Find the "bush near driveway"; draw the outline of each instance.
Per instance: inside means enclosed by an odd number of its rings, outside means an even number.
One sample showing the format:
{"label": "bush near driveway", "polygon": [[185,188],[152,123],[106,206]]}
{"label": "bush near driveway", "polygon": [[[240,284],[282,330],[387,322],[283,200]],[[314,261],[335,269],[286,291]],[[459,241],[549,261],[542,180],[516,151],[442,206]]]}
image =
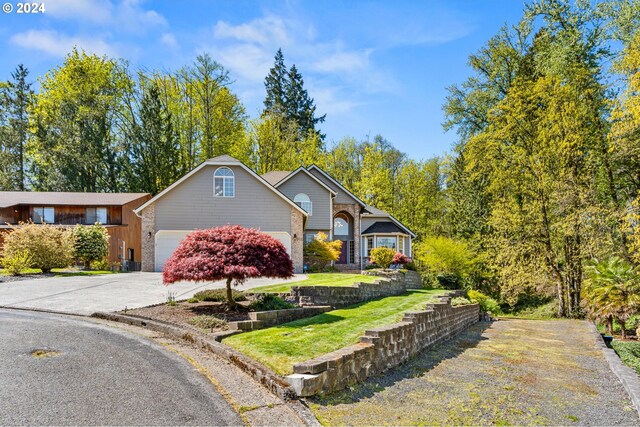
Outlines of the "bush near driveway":
{"label": "bush near driveway", "polygon": [[99,224],[95,224],[90,226],[86,226],[77,224],[73,229],[75,256],[83,261],[87,269],[91,267],[92,262],[101,260],[108,256],[109,244],[109,235],[105,227]]}
{"label": "bush near driveway", "polygon": [[74,259],[74,240],[71,232],[48,224],[36,224],[29,222],[20,224],[5,235],[3,251],[3,258],[13,258],[23,256],[26,252],[31,259],[30,268],[41,269],[43,273],[50,273],[53,268],[65,268],[72,264]]}

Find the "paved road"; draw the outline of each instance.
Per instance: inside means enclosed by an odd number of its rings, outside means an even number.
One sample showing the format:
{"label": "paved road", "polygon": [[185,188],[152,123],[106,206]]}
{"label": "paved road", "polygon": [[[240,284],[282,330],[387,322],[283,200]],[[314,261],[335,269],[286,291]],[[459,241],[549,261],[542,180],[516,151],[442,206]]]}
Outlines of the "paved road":
{"label": "paved road", "polygon": [[[176,354],[166,351],[160,346],[135,335],[101,325],[49,314],[0,310],[0,425],[239,425],[243,422],[207,379]],[[39,349],[54,351],[58,354],[48,357],[33,357],[32,352]]]}
{"label": "paved road", "polygon": [[[0,283],[0,306],[19,308],[40,309],[88,315],[98,311],[118,311],[127,308],[137,308],[166,302],[169,292],[178,299],[187,299],[200,290],[207,288],[224,288],[224,281],[204,283],[182,282],[167,286],[163,285],[160,273],[135,273],[65,277],[49,277]],[[242,290],[260,286],[286,282],[288,280],[259,278],[249,280],[238,289]],[[296,275],[291,281],[303,280],[306,275]]]}
{"label": "paved road", "polygon": [[475,325],[451,341],[421,354],[406,364],[344,392],[315,400],[314,411],[324,425],[542,425],[639,426],[640,420],[620,382],[611,371],[600,349],[595,346],[595,338],[585,321],[569,320],[542,321],[512,319]]}

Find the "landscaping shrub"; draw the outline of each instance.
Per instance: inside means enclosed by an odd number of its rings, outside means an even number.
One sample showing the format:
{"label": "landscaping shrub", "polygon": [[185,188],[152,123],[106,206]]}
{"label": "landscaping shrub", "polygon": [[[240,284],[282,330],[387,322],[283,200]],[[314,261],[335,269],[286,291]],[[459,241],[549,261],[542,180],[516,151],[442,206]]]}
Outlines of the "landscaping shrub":
{"label": "landscaping shrub", "polygon": [[322,232],[318,232],[311,241],[304,246],[304,261],[309,267],[310,271],[323,271],[330,262],[338,260],[342,244],[341,240],[327,241],[328,236]]}
{"label": "landscaping shrub", "polygon": [[88,266],[89,266],[91,270],[98,271],[107,271],[111,269],[111,264],[106,258],[102,258],[104,259],[92,261]]}
{"label": "landscaping shrub", "polygon": [[413,271],[417,271],[417,269],[415,263],[411,261],[411,262],[406,263],[404,266],[405,269],[408,270]]}
{"label": "landscaping shrub", "polygon": [[[226,301],[226,289],[210,289],[197,292],[193,297],[188,300],[188,302],[198,302],[202,301],[213,302],[222,302]],[[247,299],[244,293],[236,290],[232,290],[232,297],[235,302],[246,301]]]}
{"label": "landscaping shrub", "polygon": [[451,300],[451,305],[454,306],[465,305],[469,305],[473,303],[468,299],[463,297],[456,297]]}
{"label": "landscaping shrub", "polygon": [[278,240],[255,229],[244,228],[240,226],[225,226],[204,230],[196,230],[185,237],[165,264],[163,272],[163,283],[168,284],[183,280],[200,282],[207,281],[226,280],[227,302],[231,307],[236,306],[232,294],[231,284],[239,285],[249,278],[257,277],[288,278],[293,276],[293,264],[283,244]]}
{"label": "landscaping shrub", "polygon": [[380,266],[374,263],[372,263],[365,266],[365,270],[369,270],[378,269],[380,268]]}
{"label": "landscaping shrub", "polygon": [[373,263],[378,264],[381,268],[386,269],[390,266],[393,261],[396,252],[392,249],[384,247],[376,248],[371,250],[370,254],[370,258]]}
{"label": "landscaping shrub", "polygon": [[[101,260],[108,256],[109,246],[109,235],[105,227],[99,224],[95,224],[90,226],[77,225],[73,228],[72,232],[74,239],[75,258],[81,259],[87,268],[92,267],[92,262]],[[108,263],[106,268],[100,268],[100,270],[109,270]]]}
{"label": "landscaping shrub", "polygon": [[537,307],[529,307],[513,313],[511,313],[517,316],[537,319],[541,319],[558,318],[558,306],[557,301],[553,301],[546,304],[541,305]]}
{"label": "landscaping shrub", "polygon": [[640,342],[635,342],[621,341],[613,339],[611,345],[618,355],[623,362],[628,366],[632,368],[640,375]]}
{"label": "landscaping shrub", "polygon": [[21,272],[29,268],[32,262],[30,254],[26,251],[21,252],[16,252],[11,256],[0,259],[0,263],[2,264],[9,274],[16,276],[21,274]]}
{"label": "landscaping shrub", "polygon": [[414,260],[417,260],[421,266],[436,276],[440,285],[447,289],[462,288],[463,284],[466,280],[479,274],[480,267],[480,263],[475,252],[466,242],[446,237],[441,236],[439,237],[430,237],[415,245],[414,252]]}
{"label": "landscaping shrub", "polygon": [[46,224],[36,224],[30,222],[26,223],[21,223],[10,232],[5,235],[3,258],[13,259],[22,256],[27,253],[31,259],[30,268],[40,268],[43,273],[48,273],[54,268],[63,268],[67,267],[73,263],[74,247],[74,240],[71,232],[63,230],[57,227]]}
{"label": "landscaping shrub", "polygon": [[201,329],[220,329],[225,330],[229,327],[227,321],[218,318],[214,316],[208,315],[200,315],[192,318],[187,321],[189,324]]}
{"label": "landscaping shrub", "polygon": [[467,295],[470,300],[479,304],[482,311],[487,312],[494,314],[501,314],[502,312],[501,308],[497,301],[490,297],[476,290],[471,289],[467,293]]}
{"label": "landscaping shrub", "polygon": [[399,252],[396,252],[393,258],[392,263],[392,264],[401,265],[403,266],[411,262],[411,259],[405,255]]}
{"label": "landscaping shrub", "polygon": [[281,298],[276,295],[270,294],[266,294],[261,296],[257,299],[251,303],[249,307],[253,310],[258,311],[264,311],[286,309],[294,308],[296,306],[287,302]]}

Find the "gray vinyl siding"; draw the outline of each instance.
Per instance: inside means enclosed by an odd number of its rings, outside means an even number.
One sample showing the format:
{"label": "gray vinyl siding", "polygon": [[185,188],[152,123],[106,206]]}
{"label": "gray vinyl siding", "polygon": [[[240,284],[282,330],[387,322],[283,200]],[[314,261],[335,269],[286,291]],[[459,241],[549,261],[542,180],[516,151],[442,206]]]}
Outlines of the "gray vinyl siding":
{"label": "gray vinyl siding", "polygon": [[366,216],[362,216],[361,219],[361,232],[363,232],[372,225],[376,222],[381,221],[385,221],[385,219],[381,218],[371,218]]}
{"label": "gray vinyl siding", "polygon": [[312,214],[308,217],[306,229],[319,230],[330,229],[332,225],[331,211],[332,201],[330,192],[303,172],[299,172],[277,188],[290,199],[293,200],[297,194],[302,193],[306,194],[310,199],[312,203]]}
{"label": "gray vinyl siding", "polygon": [[295,209],[278,195],[239,166],[228,166],[235,174],[235,197],[214,197],[213,182],[213,175],[218,166],[206,166],[200,170],[155,202],[156,230],[188,230],[208,228],[230,224],[256,228],[266,231],[283,231],[291,234],[291,209]]}
{"label": "gray vinyl siding", "polygon": [[334,199],[334,203],[339,204],[359,204],[359,202],[349,195],[343,190],[328,179],[321,173],[315,169],[312,169],[308,171],[330,188],[337,194]]}

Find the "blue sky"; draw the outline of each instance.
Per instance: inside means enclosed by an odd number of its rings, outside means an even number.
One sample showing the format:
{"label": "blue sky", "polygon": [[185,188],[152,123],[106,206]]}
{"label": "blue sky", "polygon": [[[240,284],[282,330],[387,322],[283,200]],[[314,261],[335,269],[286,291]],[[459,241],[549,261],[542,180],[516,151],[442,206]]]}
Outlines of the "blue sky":
{"label": "blue sky", "polygon": [[129,60],[132,66],[172,71],[190,62],[200,53],[207,52],[226,67],[235,81],[231,87],[241,98],[251,116],[258,116],[264,96],[264,77],[273,63],[274,52],[281,46],[287,65],[295,64],[303,76],[310,95],[315,98],[319,113],[328,115],[322,129],[327,135],[327,145],[346,136],[362,139],[380,134],[415,159],[445,154],[456,140],[455,132],[444,133],[442,108],[447,86],[462,82],[469,74],[467,56],[477,50],[505,23],[515,24],[522,14],[523,2],[516,0],[418,1],[338,1],[334,0],[296,1],[194,0],[187,1],[91,0],[44,0],[46,13],[36,15],[0,14],[0,79],[7,79],[17,64],[23,63],[31,70],[33,79],[61,63],[66,53],[75,45],[89,51]]}

